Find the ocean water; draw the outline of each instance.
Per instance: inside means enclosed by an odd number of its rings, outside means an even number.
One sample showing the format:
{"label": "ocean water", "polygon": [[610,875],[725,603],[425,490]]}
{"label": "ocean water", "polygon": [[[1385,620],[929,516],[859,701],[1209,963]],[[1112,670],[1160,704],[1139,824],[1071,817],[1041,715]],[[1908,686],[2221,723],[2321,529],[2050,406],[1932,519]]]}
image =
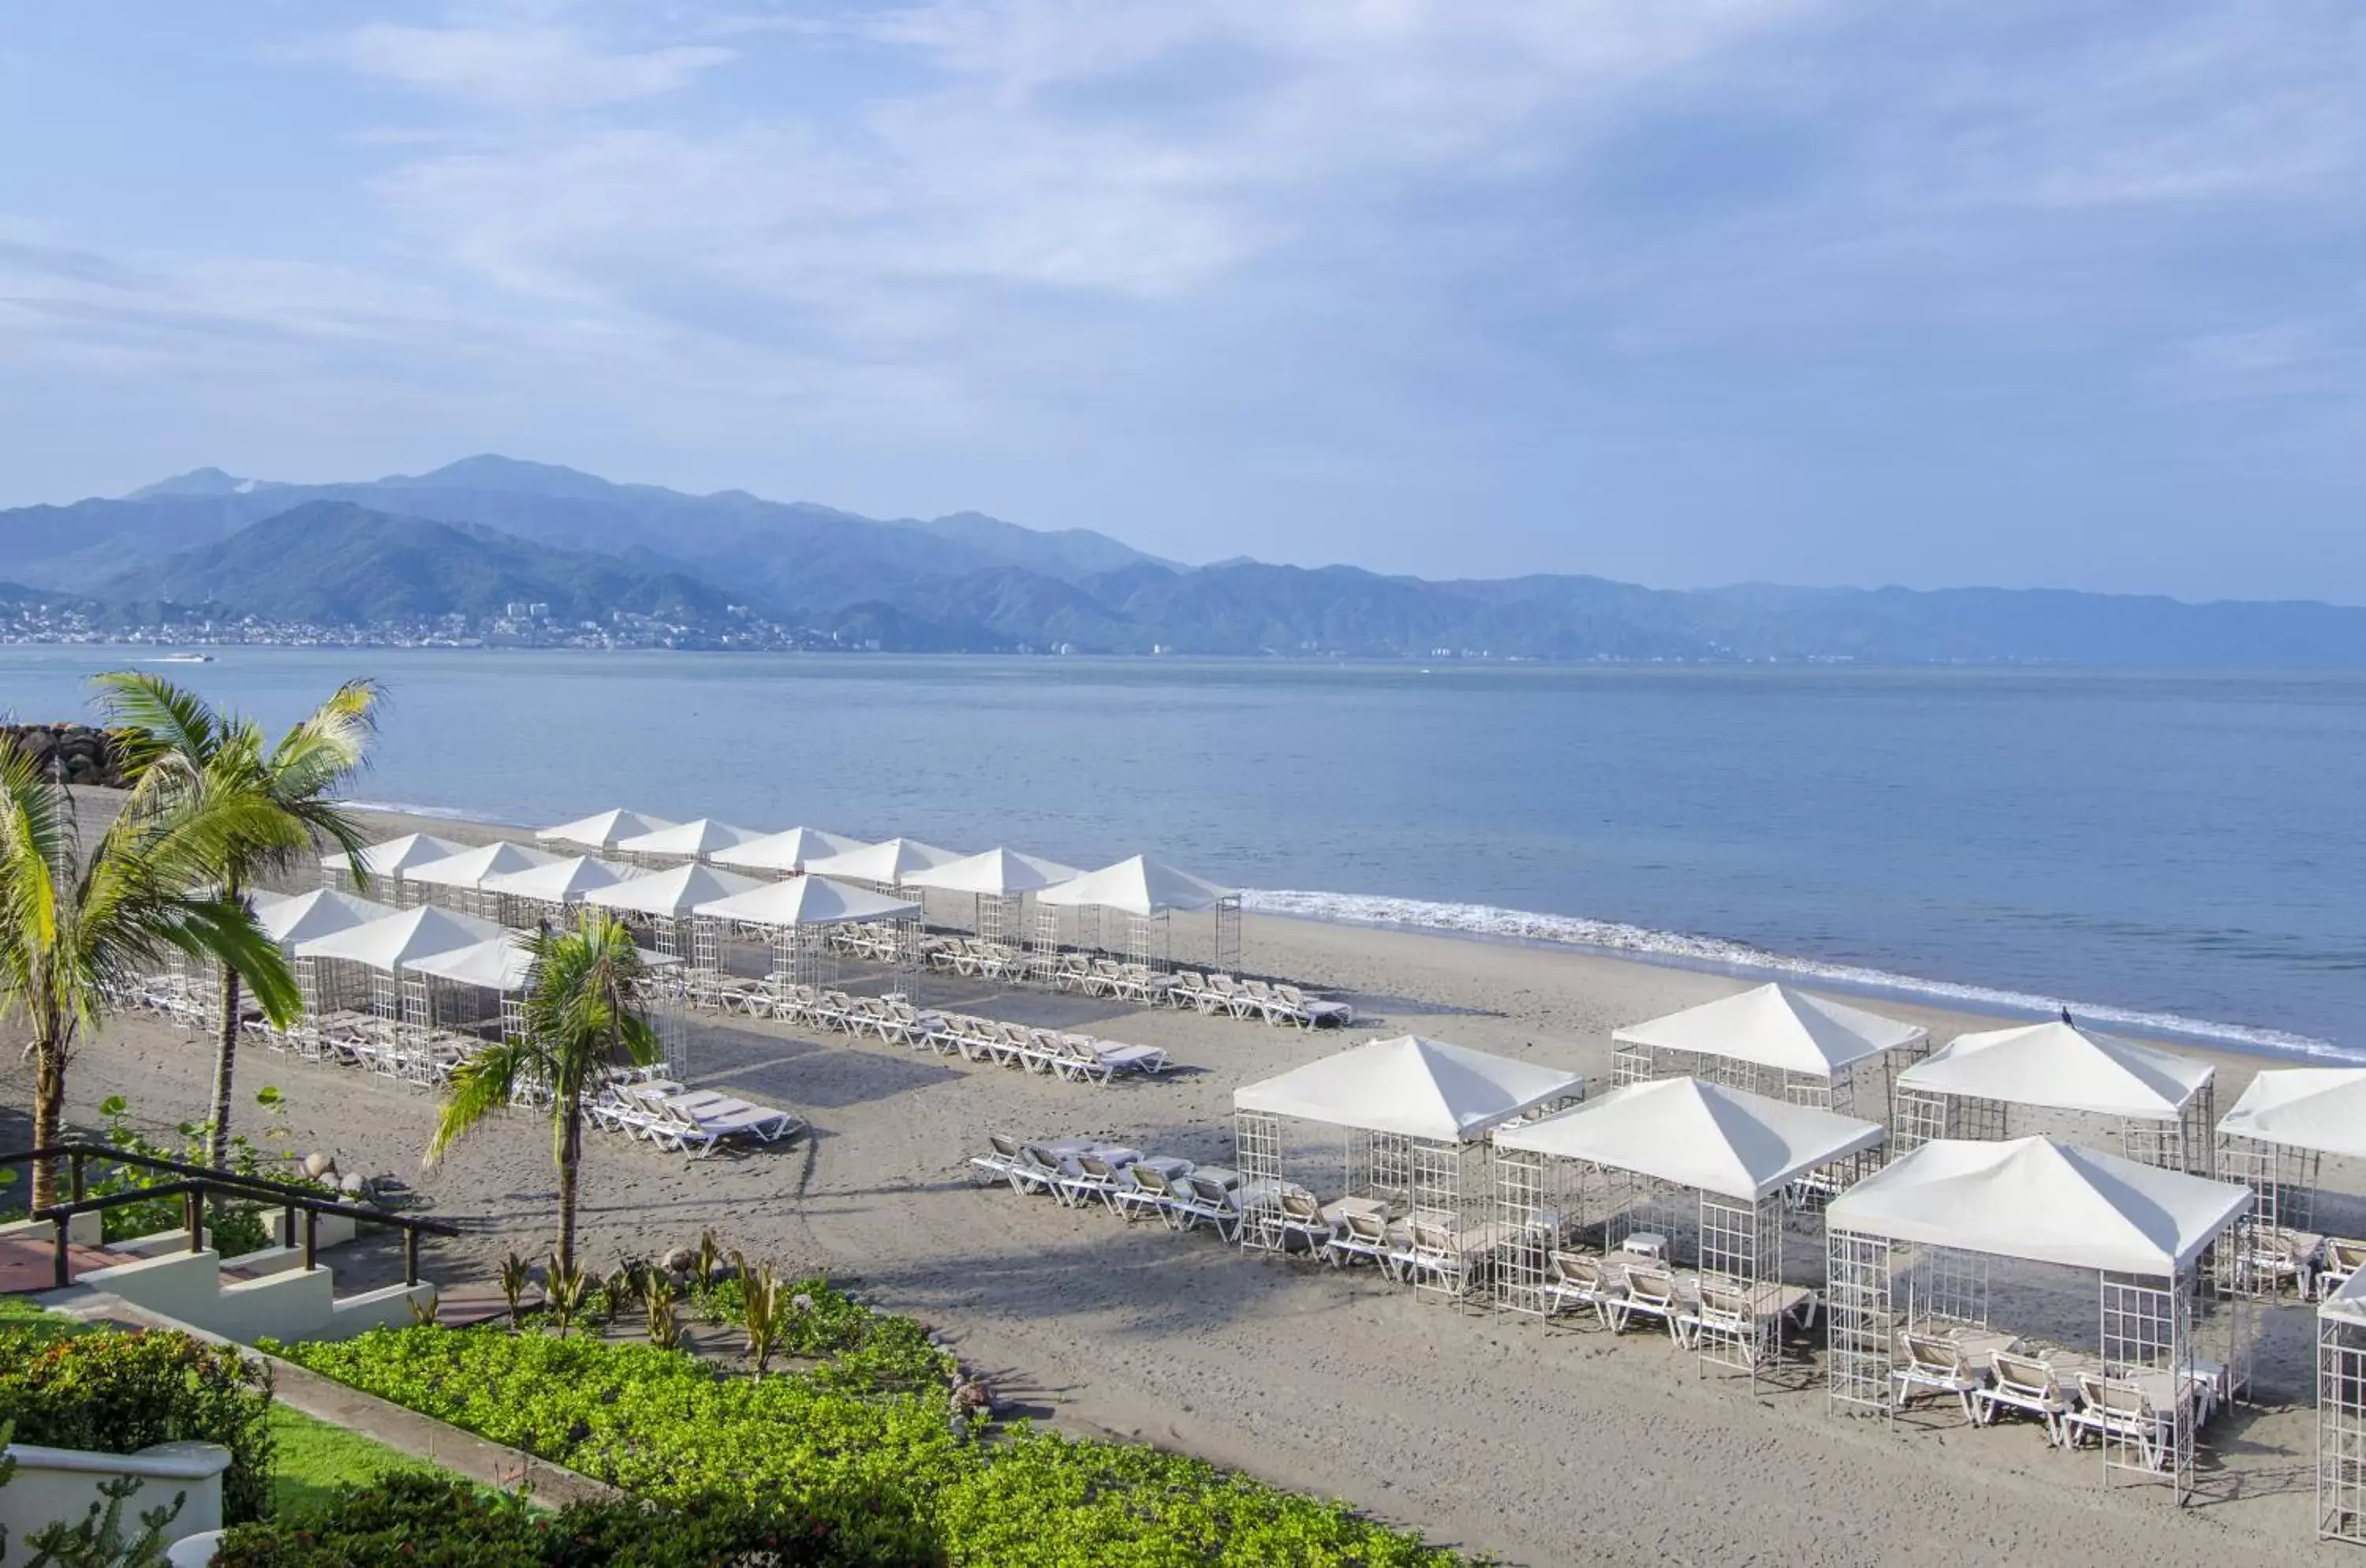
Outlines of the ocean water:
{"label": "ocean water", "polygon": [[[860,657],[231,649],[171,672],[218,700],[282,724],[347,674],[377,676],[391,692],[377,767],[357,792],[372,800],[518,823],[545,823],[614,805],[769,829],[803,824],[875,838],[900,833],[966,851],[1005,844],[1089,866],[1140,851],[1249,890],[1253,908],[1504,939],[1567,943],[2009,1012],[2069,1004],[2086,1020],[2286,1053],[2366,1059],[2365,675],[1954,670],[1628,668]],[[84,712],[88,674],[136,660],[136,649],[0,648],[0,706],[25,719]]]}

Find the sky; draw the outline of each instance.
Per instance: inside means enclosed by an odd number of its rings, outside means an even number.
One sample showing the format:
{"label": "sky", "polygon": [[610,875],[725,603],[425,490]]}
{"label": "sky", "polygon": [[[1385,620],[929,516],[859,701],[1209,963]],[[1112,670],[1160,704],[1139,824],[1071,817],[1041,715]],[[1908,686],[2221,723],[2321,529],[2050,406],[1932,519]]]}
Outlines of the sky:
{"label": "sky", "polygon": [[2355,0],[922,0],[918,5],[130,0],[10,7],[0,35],[0,506],[116,493],[197,465],[301,482],[421,471],[484,450],[698,491],[734,488],[890,517],[976,509],[1037,527],[1097,527],[1165,557],[1353,563],[1432,576],[1580,570],[1643,582],[2048,586],[2366,604],[2366,12]]}

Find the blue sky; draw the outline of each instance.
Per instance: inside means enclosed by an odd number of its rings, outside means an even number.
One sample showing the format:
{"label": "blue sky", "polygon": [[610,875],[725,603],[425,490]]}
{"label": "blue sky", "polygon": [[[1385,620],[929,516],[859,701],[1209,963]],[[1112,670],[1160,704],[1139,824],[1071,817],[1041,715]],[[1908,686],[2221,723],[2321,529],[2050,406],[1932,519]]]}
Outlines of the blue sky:
{"label": "blue sky", "polygon": [[915,5],[151,3],[12,7],[1,34],[0,505],[112,492],[201,463],[294,480],[414,471],[487,449],[698,491],[738,488],[892,516],[975,508],[1039,526],[1095,525],[1167,556],[1353,561],[1432,576],[1575,570],[1673,586],[1733,581],[2050,586],[2366,601],[2366,11],[2352,0],[953,0]]}

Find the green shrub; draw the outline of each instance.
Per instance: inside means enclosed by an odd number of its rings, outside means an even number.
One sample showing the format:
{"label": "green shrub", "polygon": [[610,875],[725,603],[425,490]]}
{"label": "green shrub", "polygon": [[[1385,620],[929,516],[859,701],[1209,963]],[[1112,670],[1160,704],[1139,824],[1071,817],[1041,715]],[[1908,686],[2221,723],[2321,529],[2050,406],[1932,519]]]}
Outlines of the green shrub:
{"label": "green shrub", "polygon": [[[690,1354],[592,1338],[425,1327],[374,1331],[352,1341],[273,1348],[323,1374],[670,1506],[789,1509],[821,1525],[843,1562],[1090,1565],[1311,1564],[1317,1568],[1439,1568],[1459,1559],[1335,1505],[1303,1497],[1151,1447],[1081,1442],[1020,1429],[994,1441],[970,1442],[953,1434],[946,1403],[953,1365],[914,1322],[869,1311],[817,1280],[785,1288],[783,1345],[814,1366],[760,1378],[724,1375]],[[742,1292],[734,1280],[693,1293],[696,1306],[725,1322],[739,1314]]]}
{"label": "green shrub", "polygon": [[125,1454],[163,1441],[201,1440],[228,1447],[233,1461],[223,1477],[224,1517],[233,1523],[268,1517],[272,1505],[273,1438],[269,1420],[272,1393],[267,1371],[232,1349],[203,1343],[183,1333],[160,1331],[97,1332],[52,1340],[0,1325],[0,1421],[14,1421],[17,1441]]}
{"label": "green shrub", "polygon": [[627,1500],[577,1504],[555,1515],[537,1511],[513,1498],[482,1492],[449,1479],[397,1475],[347,1493],[333,1508],[304,1518],[233,1529],[214,1560],[218,1568],[710,1568],[718,1563],[758,1565],[897,1565],[896,1559],[851,1555],[828,1531],[787,1510],[704,1502],[675,1507]]}
{"label": "green shrub", "polygon": [[[175,1129],[178,1144],[156,1142],[142,1134],[133,1123],[129,1100],[118,1095],[108,1097],[100,1106],[104,1141],[123,1153],[207,1166],[208,1123],[184,1122]],[[225,1260],[259,1250],[272,1243],[265,1205],[209,1194],[207,1216],[208,1242]],[[102,1211],[103,1240],[112,1243],[177,1229],[186,1223],[183,1195],[174,1193],[129,1202]],[[333,1189],[307,1178],[290,1152],[264,1150],[242,1133],[231,1137],[226,1168],[235,1174],[288,1183],[335,1197]],[[91,1197],[112,1196],[166,1185],[183,1179],[172,1171],[128,1164],[100,1167],[90,1175],[85,1190]],[[254,1100],[268,1119],[264,1134],[266,1143],[284,1142],[287,1099],[276,1088],[259,1090]]]}

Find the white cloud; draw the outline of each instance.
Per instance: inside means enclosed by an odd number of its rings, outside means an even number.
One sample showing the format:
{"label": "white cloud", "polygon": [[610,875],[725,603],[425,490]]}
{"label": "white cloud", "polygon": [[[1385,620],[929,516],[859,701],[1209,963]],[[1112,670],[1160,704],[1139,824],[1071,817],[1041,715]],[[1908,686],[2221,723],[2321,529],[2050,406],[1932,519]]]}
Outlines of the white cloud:
{"label": "white cloud", "polygon": [[328,46],[330,55],[366,75],[423,92],[499,110],[529,113],[595,107],[669,95],[691,85],[701,73],[735,59],[734,51],[715,45],[679,44],[639,52],[607,51],[593,47],[574,32],[557,27],[437,28],[376,23],[354,30]]}

